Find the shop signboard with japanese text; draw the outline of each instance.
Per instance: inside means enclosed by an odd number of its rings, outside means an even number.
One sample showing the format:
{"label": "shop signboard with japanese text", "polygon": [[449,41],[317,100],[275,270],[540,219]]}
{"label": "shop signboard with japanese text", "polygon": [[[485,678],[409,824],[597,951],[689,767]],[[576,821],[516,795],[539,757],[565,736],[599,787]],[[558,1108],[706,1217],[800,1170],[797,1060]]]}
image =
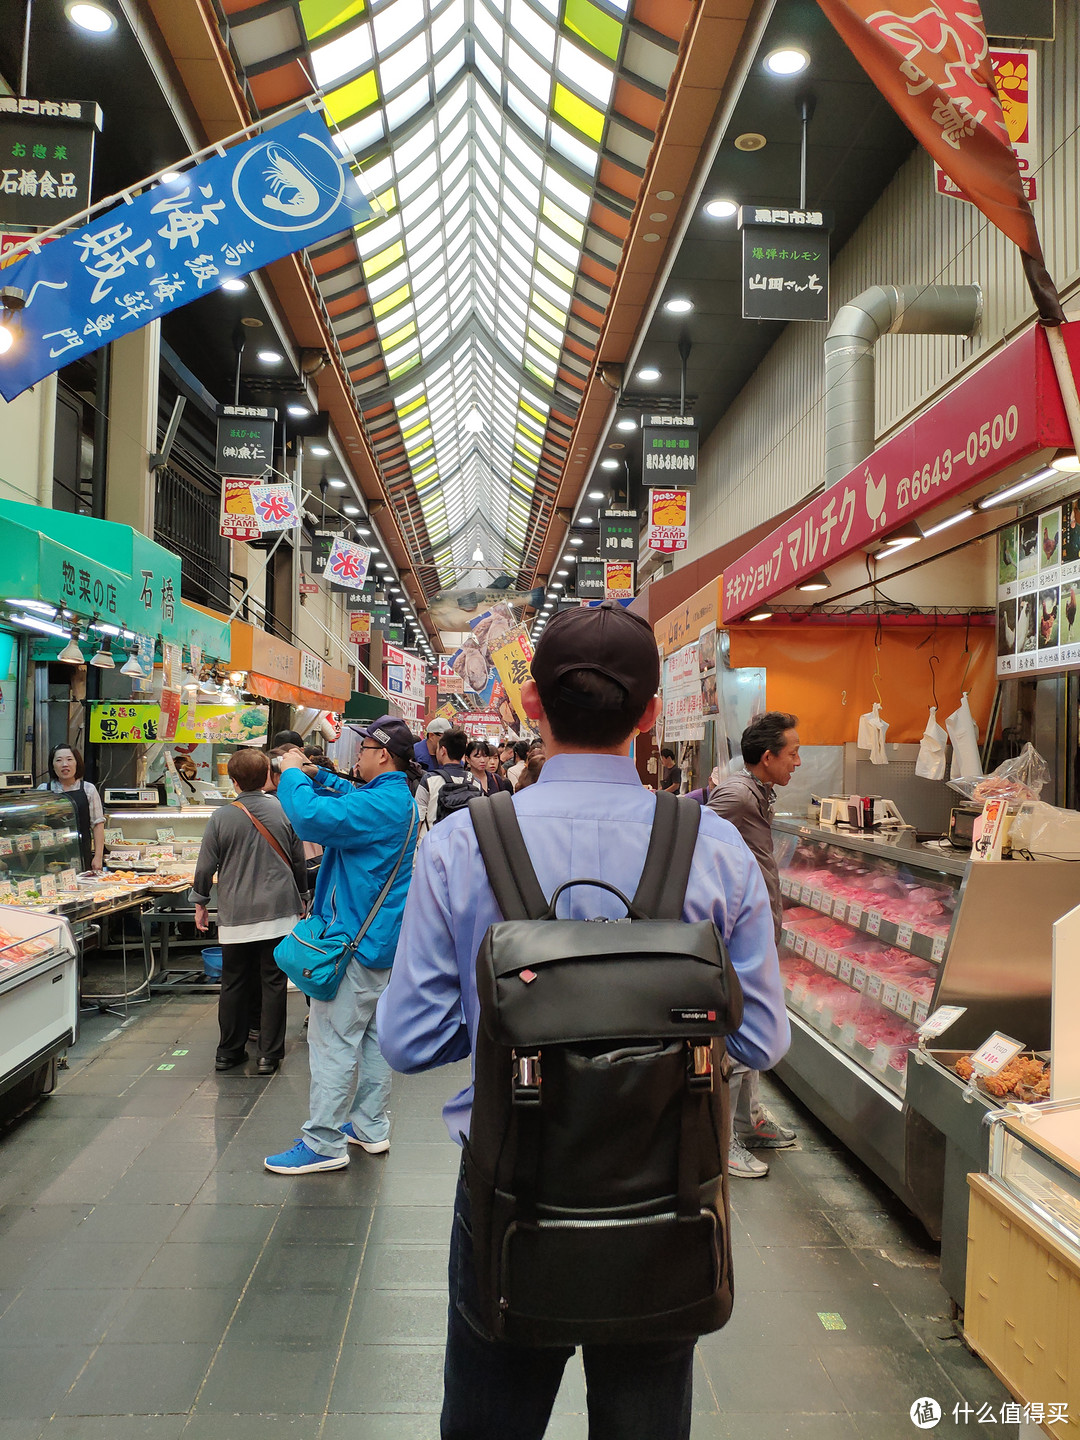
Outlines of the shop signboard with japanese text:
{"label": "shop signboard with japanese text", "polygon": [[321,693],[323,688],[323,659],[305,650],[300,651],[300,676],[299,681],[301,688],[317,693]]}
{"label": "shop signboard with japanese text", "polygon": [[601,511],[598,519],[599,552],[602,558],[615,560],[636,557],[638,546],[639,515],[637,509],[614,508]]}
{"label": "shop signboard with japanese text", "polygon": [[256,478],[260,478],[273,463],[274,429],[277,416],[276,409],[262,407],[220,406],[217,420],[215,465],[220,474]]}
{"label": "shop signboard with japanese text", "polygon": [[464,691],[464,676],[455,671],[449,659],[442,655],[438,662],[438,680],[437,687],[439,695],[462,695]]}
{"label": "shop signboard with japanese text", "polygon": [[457,717],[457,722],[466,732],[471,739],[498,739],[504,729],[499,712],[489,710],[480,711],[464,712]]}
{"label": "shop signboard with japanese text", "polygon": [[5,283],[25,290],[26,303],[18,315],[18,340],[0,359],[0,394],[9,401],[58,368],[218,288],[226,277],[243,275],[371,218],[373,213],[320,113],[311,110],[290,118],[105,212],[53,243],[28,254],[5,271]]}
{"label": "shop signboard with japanese text", "polygon": [[575,593],[579,599],[603,599],[605,595],[605,561],[595,559],[579,560],[576,567]]}
{"label": "shop signboard with japanese text", "polygon": [[702,739],[704,734],[703,705],[697,642],[691,642],[664,659],[662,675],[663,695],[663,738],[665,743]]}
{"label": "shop signboard with japanese text", "polygon": [[686,549],[688,542],[688,512],[689,496],[686,490],[667,490],[652,488],[649,492],[649,514],[648,547],[663,553],[674,553]]}
{"label": "shop signboard with japanese text", "polygon": [[605,598],[613,600],[633,599],[635,591],[635,580],[636,566],[634,562],[629,560],[609,561],[605,561]]}
{"label": "shop signboard with japanese text", "polygon": [[647,486],[677,484],[683,487],[697,484],[698,435],[694,417],[669,414],[647,415],[642,428],[642,483]]}
{"label": "shop signboard with japanese text", "polygon": [[520,723],[527,727],[530,722],[524,711],[521,696],[522,688],[531,677],[532,648],[526,629],[519,627],[503,637],[491,650],[491,658],[506,692],[506,699]]}
{"label": "shop signboard with japanese text", "polygon": [[[1039,166],[1038,135],[1036,122],[1037,72],[1037,53],[1034,49],[992,47],[989,52],[995,82],[1011,144],[1016,156],[1025,196],[1030,201],[1037,198],[1037,173]],[[965,199],[958,185],[935,163],[935,183],[938,193],[957,199]]]}
{"label": "shop signboard with japanese text", "polygon": [[355,610],[349,612],[349,638],[354,643],[362,646],[370,644],[372,616],[367,612]]}
{"label": "shop signboard with japanese text", "polygon": [[0,223],[51,228],[87,209],[90,202],[95,136],[102,126],[102,112],[94,102],[0,96]]}
{"label": "shop signboard with japanese text", "polygon": [[[172,738],[177,743],[252,743],[266,738],[269,711],[266,706],[225,706],[199,705],[195,707],[194,726],[184,721],[179,723]],[[152,703],[100,701],[91,703],[89,735],[91,743],[108,744],[133,743],[152,743],[165,737],[160,732],[159,707]]]}
{"label": "shop signboard with japanese text", "polygon": [[831,215],[823,212],[743,205],[738,215],[742,236],[743,274],[742,316],[746,319],[794,321],[827,321],[829,313],[829,283]]}
{"label": "shop signboard with japanese text", "polygon": [[[836,483],[821,493],[724,570],[722,615],[727,622],[745,615],[751,607],[794,586],[797,582],[958,494],[1045,448],[1071,446],[1068,426],[1045,337],[1034,327],[996,353]],[[1067,324],[1061,329],[1074,367],[1080,366],[1080,324]]]}

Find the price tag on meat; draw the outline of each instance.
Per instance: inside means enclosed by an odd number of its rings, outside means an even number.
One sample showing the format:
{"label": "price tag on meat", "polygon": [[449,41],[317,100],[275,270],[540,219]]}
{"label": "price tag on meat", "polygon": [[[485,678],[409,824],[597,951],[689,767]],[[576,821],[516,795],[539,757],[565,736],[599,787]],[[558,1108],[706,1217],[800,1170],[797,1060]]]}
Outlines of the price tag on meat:
{"label": "price tag on meat", "polygon": [[971,1056],[972,1069],[981,1075],[997,1075],[1023,1048],[1023,1043],[1015,1040],[1001,1032],[994,1032]]}
{"label": "price tag on meat", "polygon": [[781,894],[785,897],[790,897],[791,891],[791,880],[787,877],[782,877],[780,882]]}
{"label": "price tag on meat", "polygon": [[939,963],[944,957],[947,940],[947,936],[943,935],[938,935],[933,939],[932,948],[932,960]]}
{"label": "price tag on meat", "polygon": [[928,1015],[928,1006],[927,1002],[923,1001],[917,1003],[915,1007],[914,1018],[916,1025],[920,1026],[925,1023]]}
{"label": "price tag on meat", "polygon": [[804,904],[810,905],[813,892],[812,887],[804,883],[800,888],[800,898]]}
{"label": "price tag on meat", "polygon": [[868,914],[866,930],[871,934],[875,936],[879,934],[883,917],[879,912],[871,910]]}
{"label": "price tag on meat", "polygon": [[823,898],[821,890],[816,889],[811,892],[811,904],[814,909],[822,909]]}
{"label": "price tag on meat", "polygon": [[796,933],[794,947],[797,954],[801,955],[805,955],[806,947],[806,941],[805,936]]}
{"label": "price tag on meat", "polygon": [[856,1026],[854,1022],[848,1022],[842,1027],[840,1040],[843,1046],[849,1049],[853,1048],[856,1040]]}
{"label": "price tag on meat", "polygon": [[852,971],[852,961],[847,956],[840,959],[838,972],[840,980],[846,983],[851,983]]}
{"label": "price tag on meat", "polygon": [[866,989],[867,995],[872,999],[880,999],[882,991],[882,981],[880,976],[875,973],[870,973],[867,978]]}
{"label": "price tag on meat", "polygon": [[834,950],[830,950],[827,955],[826,970],[833,975],[837,975],[839,964],[839,954]]}
{"label": "price tag on meat", "polygon": [[861,923],[863,911],[861,906],[857,904],[851,904],[848,908],[848,923],[853,926],[858,927]]}
{"label": "price tag on meat", "polygon": [[789,950],[793,948],[793,935],[789,928],[784,927],[781,932],[781,942],[783,946]]}
{"label": "price tag on meat", "polygon": [[857,965],[853,967],[852,984],[856,990],[862,991],[865,989],[867,978],[867,973],[864,967]]}
{"label": "price tag on meat", "polygon": [[807,991],[805,981],[801,980],[797,980],[792,987],[792,995],[791,997],[793,1006],[801,1008],[805,1000]]}
{"label": "price tag on meat", "polygon": [[884,1075],[888,1067],[891,1056],[891,1048],[886,1042],[878,1042],[875,1046],[870,1065]]}
{"label": "price tag on meat", "polygon": [[898,986],[890,982],[885,984],[882,989],[881,999],[883,1005],[890,1009],[897,1009],[898,993],[899,995]]}
{"label": "price tag on meat", "polygon": [[905,924],[900,924],[897,929],[896,944],[900,947],[906,949],[910,949],[913,937],[913,929],[911,925]]}
{"label": "price tag on meat", "polygon": [[813,946],[813,953],[812,957],[816,965],[821,969],[825,969],[827,960],[827,948],[820,946]]}
{"label": "price tag on meat", "polygon": [[897,1012],[904,1018],[911,1018],[914,1008],[915,1000],[911,992],[900,990],[896,1006]]}
{"label": "price tag on meat", "polygon": [[924,1016],[921,1024],[916,1010],[916,1021],[919,1025],[919,1035],[924,1040],[935,1038],[943,1033],[965,1012],[967,1007],[957,1006],[941,1006],[928,1016]]}

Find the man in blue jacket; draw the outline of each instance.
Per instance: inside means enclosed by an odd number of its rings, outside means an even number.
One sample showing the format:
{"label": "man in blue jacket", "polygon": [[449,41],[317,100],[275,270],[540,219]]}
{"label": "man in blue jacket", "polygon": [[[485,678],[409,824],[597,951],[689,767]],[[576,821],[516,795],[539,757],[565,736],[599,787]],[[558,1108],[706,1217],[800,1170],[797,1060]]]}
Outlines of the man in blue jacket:
{"label": "man in blue jacket", "polygon": [[308,1035],[310,1070],[310,1116],[293,1148],[265,1158],[266,1169],[280,1174],[300,1174],[346,1168],[350,1143],[373,1155],[389,1150],[388,1099],[392,1074],[379,1048],[375,1023],[375,1005],[389,978],[411,876],[416,837],[416,810],[408,779],[418,771],[413,758],[414,739],[405,721],[387,714],[361,730],[357,770],[362,787],[321,769],[312,778],[304,754],[296,749],[277,758],[281,774],[276,793],[298,837],[324,846],[312,912],[327,921],[334,917],[350,936],[359,934],[378,896],[397,867],[396,876],[349,964],[333,1001],[311,1000]]}

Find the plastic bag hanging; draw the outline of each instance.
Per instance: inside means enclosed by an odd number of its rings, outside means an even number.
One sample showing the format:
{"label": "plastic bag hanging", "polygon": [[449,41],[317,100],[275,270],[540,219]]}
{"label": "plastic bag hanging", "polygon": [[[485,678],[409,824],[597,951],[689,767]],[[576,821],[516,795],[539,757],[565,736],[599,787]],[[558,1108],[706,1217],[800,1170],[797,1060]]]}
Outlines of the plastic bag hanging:
{"label": "plastic bag hanging", "polygon": [[877,765],[885,765],[889,763],[885,747],[885,736],[890,724],[880,716],[881,704],[874,701],[871,711],[859,716],[857,743],[858,747],[869,750],[870,763]]}
{"label": "plastic bag hanging", "polygon": [[946,747],[948,740],[947,732],[937,721],[937,707],[931,705],[927,722],[920,743],[919,753],[915,766],[915,775],[930,780],[941,781],[945,779],[946,769]]}
{"label": "plastic bag hanging", "polygon": [[978,731],[970,711],[967,692],[964,691],[958,708],[946,720],[946,726],[953,748],[952,760],[950,770],[950,779],[983,775],[979,746]]}

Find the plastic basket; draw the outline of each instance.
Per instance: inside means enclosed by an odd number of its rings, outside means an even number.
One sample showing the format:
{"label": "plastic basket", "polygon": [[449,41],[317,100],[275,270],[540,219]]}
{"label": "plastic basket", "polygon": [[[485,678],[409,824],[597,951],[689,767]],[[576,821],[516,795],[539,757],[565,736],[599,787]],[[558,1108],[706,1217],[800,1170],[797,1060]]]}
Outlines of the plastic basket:
{"label": "plastic basket", "polygon": [[221,980],[223,958],[221,946],[204,947],[201,952],[204,972],[208,979]]}

